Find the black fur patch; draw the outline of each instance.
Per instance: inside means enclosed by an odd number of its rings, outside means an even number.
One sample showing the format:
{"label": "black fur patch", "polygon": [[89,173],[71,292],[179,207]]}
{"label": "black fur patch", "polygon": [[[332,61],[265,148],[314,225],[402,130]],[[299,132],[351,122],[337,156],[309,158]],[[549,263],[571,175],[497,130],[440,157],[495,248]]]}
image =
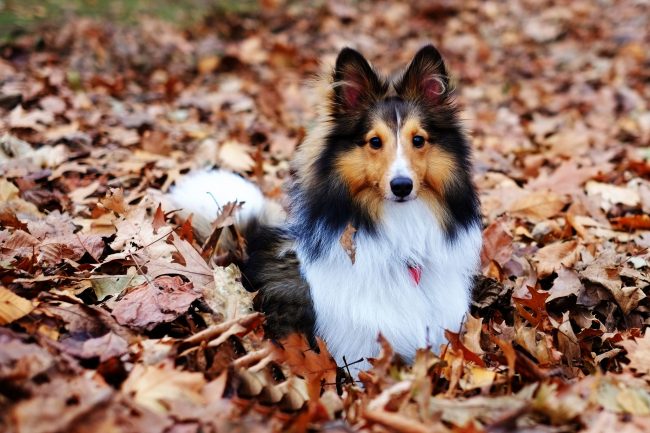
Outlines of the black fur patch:
{"label": "black fur patch", "polygon": [[307,282],[303,279],[300,273],[299,262],[294,251],[287,248],[293,243],[285,230],[277,228],[253,225],[246,230],[248,261],[239,264],[243,277],[243,283],[247,290],[258,292],[254,300],[255,309],[264,313],[266,317],[265,329],[268,336],[273,339],[281,339],[296,331],[305,335],[312,349],[319,351],[314,335],[315,327],[315,314],[312,300]]}

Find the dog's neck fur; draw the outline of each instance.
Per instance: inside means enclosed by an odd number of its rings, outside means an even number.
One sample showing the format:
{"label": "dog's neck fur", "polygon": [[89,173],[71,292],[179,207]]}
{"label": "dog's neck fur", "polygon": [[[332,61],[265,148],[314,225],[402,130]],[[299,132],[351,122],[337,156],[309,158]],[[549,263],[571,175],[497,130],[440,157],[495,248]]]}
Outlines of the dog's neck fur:
{"label": "dog's neck fur", "polygon": [[[381,332],[394,347],[395,351],[407,360],[412,361],[416,348],[430,346],[436,351],[444,340],[444,329],[457,330],[467,310],[470,299],[471,281],[477,266],[482,233],[477,224],[462,228],[454,239],[449,239],[426,203],[418,199],[404,203],[386,202],[382,219],[374,233],[360,231],[355,235],[356,259],[354,265],[336,237],[330,238],[322,254],[315,258],[300,246],[300,233],[296,234],[302,274],[309,284],[316,314],[316,334],[325,340],[330,351],[341,366],[345,355],[347,363],[378,355],[377,335]],[[421,279],[419,285],[413,280],[407,268],[414,265],[421,267]],[[354,369],[367,368],[368,363],[355,364]]]}

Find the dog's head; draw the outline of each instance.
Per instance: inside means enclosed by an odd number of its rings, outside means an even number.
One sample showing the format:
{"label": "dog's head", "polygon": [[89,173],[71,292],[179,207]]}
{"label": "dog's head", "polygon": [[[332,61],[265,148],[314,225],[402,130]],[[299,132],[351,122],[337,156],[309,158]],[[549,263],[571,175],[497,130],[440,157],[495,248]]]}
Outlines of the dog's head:
{"label": "dog's head", "polygon": [[[346,186],[353,200],[368,211],[370,217],[380,217],[382,204],[387,201],[402,202],[418,199],[426,200],[442,218],[448,219],[450,194],[463,193],[463,183],[469,183],[468,146],[457,119],[457,111],[453,103],[448,74],[442,58],[437,49],[429,45],[419,50],[404,71],[394,79],[386,79],[379,75],[359,52],[346,47],[339,53],[332,77],[332,90],[329,96],[329,111],[331,126],[320,165],[323,169],[335,172]],[[473,194],[470,184],[469,194]]]}

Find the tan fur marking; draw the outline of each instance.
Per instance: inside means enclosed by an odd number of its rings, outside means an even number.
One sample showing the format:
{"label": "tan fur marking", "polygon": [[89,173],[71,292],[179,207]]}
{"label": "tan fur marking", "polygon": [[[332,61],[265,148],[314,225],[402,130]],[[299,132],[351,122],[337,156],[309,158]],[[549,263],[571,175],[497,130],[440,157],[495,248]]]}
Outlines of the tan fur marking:
{"label": "tan fur marking", "polygon": [[[453,155],[443,149],[434,143],[428,143],[429,137],[417,117],[409,117],[405,122],[400,134],[405,154],[409,160],[414,177],[414,187],[419,197],[430,205],[434,213],[442,223],[446,224],[449,219],[444,205],[443,196],[446,187],[454,182],[455,173],[458,168]],[[416,148],[412,143],[414,135],[422,135],[426,141],[422,148]]]}
{"label": "tan fur marking", "polygon": [[[340,156],[337,162],[337,167],[348,186],[351,194],[357,203],[367,209],[373,219],[379,217],[382,203],[387,195],[389,181],[387,174],[391,165],[396,157],[397,144],[395,134],[387,124],[379,118],[373,122],[371,130],[365,135],[366,145],[358,147]],[[375,150],[368,144],[372,137],[378,137],[382,142],[381,148]]]}
{"label": "tan fur marking", "polygon": [[[407,119],[401,132],[401,138],[405,154],[408,158],[415,177],[414,183],[423,187],[431,189],[437,196],[442,196],[445,186],[454,181],[454,174],[457,168],[454,156],[437,145],[428,142],[428,135],[421,125],[419,119],[411,117]],[[427,141],[423,147],[417,149],[412,143],[414,135],[422,135]]]}

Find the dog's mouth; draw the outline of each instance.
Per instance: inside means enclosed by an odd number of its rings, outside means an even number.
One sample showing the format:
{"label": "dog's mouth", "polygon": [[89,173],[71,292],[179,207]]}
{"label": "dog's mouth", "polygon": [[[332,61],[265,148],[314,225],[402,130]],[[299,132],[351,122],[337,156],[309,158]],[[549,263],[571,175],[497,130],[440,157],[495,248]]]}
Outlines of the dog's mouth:
{"label": "dog's mouth", "polygon": [[398,197],[393,195],[386,197],[386,200],[393,202],[399,203],[403,203],[411,201],[415,199],[416,197],[415,195],[411,194],[411,195],[404,197]]}

